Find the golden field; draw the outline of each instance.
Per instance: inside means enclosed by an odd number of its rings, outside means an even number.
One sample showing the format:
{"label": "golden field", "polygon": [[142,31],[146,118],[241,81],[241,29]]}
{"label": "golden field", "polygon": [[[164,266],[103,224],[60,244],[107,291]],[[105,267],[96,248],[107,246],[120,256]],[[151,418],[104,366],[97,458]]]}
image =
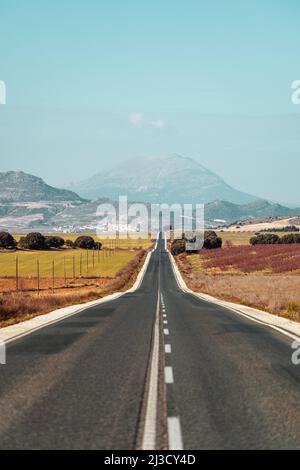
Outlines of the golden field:
{"label": "golden field", "polygon": [[0,252],[0,278],[9,277],[15,277],[16,273],[16,257],[18,260],[19,277],[37,277],[37,263],[39,263],[40,278],[48,278],[52,277],[53,263],[54,261],[54,275],[58,278],[67,278],[80,277],[115,277],[116,273],[130,261],[134,259],[136,255],[136,250],[113,250],[109,251],[103,250],[98,251],[94,250],[66,249],[67,250],[33,251],[23,251],[19,250],[14,252]]}

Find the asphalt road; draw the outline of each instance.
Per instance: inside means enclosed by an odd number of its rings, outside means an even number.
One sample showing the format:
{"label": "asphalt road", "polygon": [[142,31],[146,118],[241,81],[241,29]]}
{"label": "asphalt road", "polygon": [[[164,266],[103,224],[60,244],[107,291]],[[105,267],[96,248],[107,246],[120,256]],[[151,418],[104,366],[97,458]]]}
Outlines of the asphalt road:
{"label": "asphalt road", "polygon": [[151,356],[151,345],[159,287],[163,302],[160,307],[161,342],[169,345],[160,360],[168,370],[166,376],[165,395],[167,415],[164,419],[176,418],[182,428],[168,429],[186,449],[300,449],[300,367],[291,363],[291,340],[278,332],[253,322],[217,305],[210,304],[180,290],[175,280],[168,254],[160,239],[157,250],[153,253],[141,287],[135,292],[108,303],[90,308],[56,324],[44,328],[8,345],[7,364],[0,367],[0,449],[134,449],[137,445],[137,437],[143,424],[142,412],[147,382],[147,369]]}

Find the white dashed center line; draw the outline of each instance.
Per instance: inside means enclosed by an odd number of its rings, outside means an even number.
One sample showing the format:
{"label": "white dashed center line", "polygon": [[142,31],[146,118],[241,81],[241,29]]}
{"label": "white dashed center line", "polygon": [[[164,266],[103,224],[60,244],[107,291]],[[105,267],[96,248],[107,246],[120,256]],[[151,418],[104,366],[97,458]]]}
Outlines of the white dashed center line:
{"label": "white dashed center line", "polygon": [[165,328],[167,329],[164,329],[164,335],[169,335],[169,329]]}
{"label": "white dashed center line", "polygon": [[171,344],[165,344],[165,352],[166,354],[170,354],[171,352]]}
{"label": "white dashed center line", "polygon": [[165,369],[165,383],[168,384],[173,384],[174,382],[173,372],[173,368],[170,366],[166,366]]}
{"label": "white dashed center line", "polygon": [[182,434],[181,431],[180,421],[178,417],[169,417],[168,420],[168,429],[169,447],[168,445],[169,450],[183,450]]}

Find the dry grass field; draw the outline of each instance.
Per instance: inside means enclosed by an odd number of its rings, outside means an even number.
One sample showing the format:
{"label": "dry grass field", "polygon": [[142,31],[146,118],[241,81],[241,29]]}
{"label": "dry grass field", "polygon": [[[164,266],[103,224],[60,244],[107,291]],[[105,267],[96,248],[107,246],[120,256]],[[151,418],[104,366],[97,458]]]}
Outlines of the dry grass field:
{"label": "dry grass field", "polygon": [[[7,326],[11,324],[25,320],[37,315],[48,312],[55,309],[74,304],[81,303],[100,298],[111,293],[124,290],[132,285],[143,263],[146,254],[145,250],[139,250],[133,253],[134,257],[125,263],[119,271],[115,273],[115,277],[109,279],[93,278],[71,281],[64,288],[64,280],[55,279],[56,286],[55,290],[50,289],[45,283],[44,289],[39,292],[35,291],[12,291],[0,293],[0,327]],[[34,280],[32,279],[32,288],[36,289]],[[41,281],[47,283],[47,277]]]}
{"label": "dry grass field", "polygon": [[[153,246],[153,241],[145,237],[140,237],[121,239],[117,241],[102,240],[103,246],[101,250],[87,250],[64,248],[57,250],[33,250],[0,251],[0,327],[8,325],[54,309],[99,298],[110,293],[123,290],[132,284],[141,266],[146,254],[146,250]],[[56,234],[73,241],[77,238],[79,234]],[[14,234],[15,239],[19,240],[21,234]],[[93,237],[99,241],[98,237]]]}
{"label": "dry grass field", "polygon": [[214,250],[202,250],[199,254],[189,255],[183,254],[176,257],[177,263],[189,287],[196,291],[206,293],[222,299],[247,305],[295,320],[300,321],[300,245],[274,245],[248,246],[240,245]]}

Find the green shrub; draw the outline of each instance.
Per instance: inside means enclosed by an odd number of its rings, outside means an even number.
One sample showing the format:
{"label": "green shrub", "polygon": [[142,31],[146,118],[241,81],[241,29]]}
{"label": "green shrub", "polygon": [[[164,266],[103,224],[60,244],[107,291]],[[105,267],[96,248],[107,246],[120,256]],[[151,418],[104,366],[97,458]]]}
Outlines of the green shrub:
{"label": "green shrub", "polygon": [[185,252],[186,247],[186,243],[184,239],[176,239],[172,242],[171,247],[171,252],[173,256],[176,256],[180,254]]}
{"label": "green shrub", "polygon": [[62,237],[58,236],[47,236],[45,240],[45,244],[46,248],[61,248],[65,243],[64,239]]}
{"label": "green shrub", "polygon": [[289,244],[300,243],[300,234],[296,233],[287,234],[281,237],[280,239],[280,243],[283,244]]}
{"label": "green shrub", "polygon": [[250,239],[250,243],[251,245],[264,244],[276,244],[280,243],[280,238],[278,235],[271,233],[262,233]]}
{"label": "green shrub", "polygon": [[221,248],[222,246],[222,238],[217,236],[216,232],[212,231],[205,231],[204,236],[204,243],[203,247],[207,249],[214,249]]}
{"label": "green shrub", "polygon": [[13,236],[9,233],[7,232],[0,232],[0,248],[8,249],[12,249],[16,247],[17,243]]}
{"label": "green shrub", "polygon": [[22,248],[34,250],[42,250],[47,248],[46,243],[46,239],[41,233],[37,232],[33,232],[28,234],[24,237],[21,237],[18,246]]}
{"label": "green shrub", "polygon": [[102,245],[100,242],[95,242],[95,241],[92,236],[88,236],[82,235],[84,236],[80,236],[75,240],[74,245],[76,248],[87,249],[100,249]]}

